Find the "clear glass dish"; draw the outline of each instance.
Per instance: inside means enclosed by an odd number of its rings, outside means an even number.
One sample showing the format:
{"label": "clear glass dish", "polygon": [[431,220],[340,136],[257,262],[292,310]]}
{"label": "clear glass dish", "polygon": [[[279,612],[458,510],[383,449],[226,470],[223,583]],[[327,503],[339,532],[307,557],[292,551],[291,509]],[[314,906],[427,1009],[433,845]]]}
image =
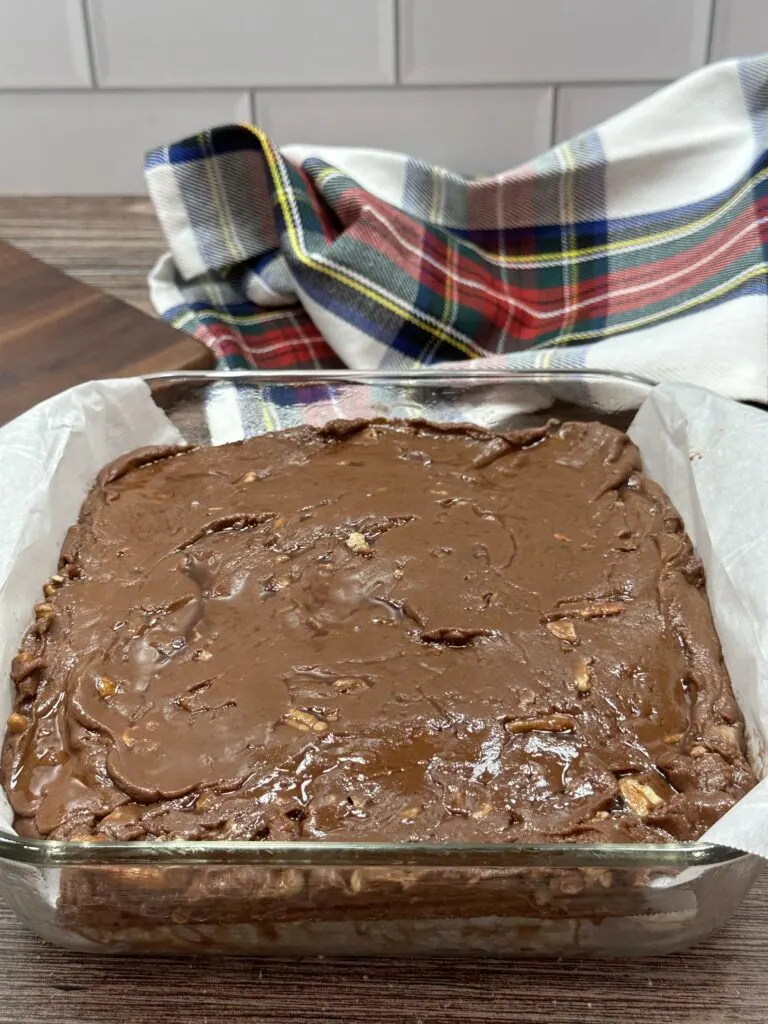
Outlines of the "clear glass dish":
{"label": "clear glass dish", "polygon": [[[23,921],[38,934],[61,946],[91,952],[357,956],[644,956],[680,950],[710,935],[731,916],[759,872],[759,859],[707,843],[657,845],[419,844],[297,842],[161,842],[97,843],[36,841],[0,834],[0,893]],[[400,374],[347,371],[334,373],[189,373],[148,377],[154,396],[190,442],[209,445],[307,421],[318,423],[345,415],[424,416],[434,420],[469,420],[502,430],[557,418],[599,419],[624,428],[652,386],[647,381],[594,372],[480,373],[466,369],[457,375],[433,370]]]}

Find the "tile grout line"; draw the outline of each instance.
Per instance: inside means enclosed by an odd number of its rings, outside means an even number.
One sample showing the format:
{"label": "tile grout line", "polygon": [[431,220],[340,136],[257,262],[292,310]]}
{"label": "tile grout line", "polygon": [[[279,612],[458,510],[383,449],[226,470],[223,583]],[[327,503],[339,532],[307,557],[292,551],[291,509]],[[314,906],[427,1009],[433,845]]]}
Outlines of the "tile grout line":
{"label": "tile grout line", "polygon": [[99,89],[99,85],[97,76],[95,54],[89,4],[89,0],[80,0],[80,8],[84,34],[89,71],[92,89]]}
{"label": "tile grout line", "polygon": [[558,111],[560,99],[560,86],[554,84],[551,88],[551,103],[550,126],[550,148],[556,144],[556,135]]}
{"label": "tile grout line", "polygon": [[394,65],[395,78],[394,85],[398,87],[401,83],[401,64],[400,41],[400,0],[391,0],[393,5]]}
{"label": "tile grout line", "polygon": [[712,50],[714,39],[714,31],[716,12],[717,0],[710,0],[708,15],[707,35],[704,62],[704,64],[709,64],[712,59]]}
{"label": "tile grout line", "polygon": [[94,87],[70,86],[0,86],[0,95],[88,94],[95,88],[105,94],[140,94],[155,93],[197,94],[236,93],[246,91],[269,93],[331,93],[387,92],[398,93],[417,92],[474,91],[484,89],[491,91],[510,89],[537,90],[578,87],[601,88],[648,86],[664,87],[675,79],[617,79],[598,81],[519,81],[484,83],[480,82],[445,83],[409,85],[396,84],[320,85],[313,84],[258,86],[243,84],[221,85],[169,85],[165,84],[134,86],[101,86],[95,83]]}

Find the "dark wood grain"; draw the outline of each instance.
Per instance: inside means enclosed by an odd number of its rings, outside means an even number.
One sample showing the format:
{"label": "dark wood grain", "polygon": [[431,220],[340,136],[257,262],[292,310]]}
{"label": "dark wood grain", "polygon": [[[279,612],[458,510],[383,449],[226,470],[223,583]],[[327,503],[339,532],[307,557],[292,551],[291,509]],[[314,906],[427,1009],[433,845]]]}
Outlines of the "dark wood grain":
{"label": "dark wood grain", "polygon": [[115,298],[106,295],[46,265],[6,243],[0,241],[0,421],[5,422],[32,405],[60,391],[87,380],[180,368],[201,368],[211,363],[209,353],[197,342]]}
{"label": "dark wood grain", "polygon": [[526,1024],[672,1024],[764,1024],[768,1018],[768,928],[764,918],[768,897],[768,874],[764,874],[731,923],[714,939],[686,953],[637,961],[386,961],[137,959],[80,955],[56,950],[36,940],[0,906],[0,1024],[143,1024],[149,1021],[204,1024],[231,1024],[242,1021],[289,1024],[481,1024],[510,1021]]}

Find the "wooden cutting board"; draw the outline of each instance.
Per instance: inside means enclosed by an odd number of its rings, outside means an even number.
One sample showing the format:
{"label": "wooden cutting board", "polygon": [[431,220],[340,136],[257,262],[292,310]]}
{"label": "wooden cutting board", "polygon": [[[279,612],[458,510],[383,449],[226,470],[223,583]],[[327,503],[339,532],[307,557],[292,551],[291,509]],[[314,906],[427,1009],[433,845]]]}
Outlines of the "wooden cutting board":
{"label": "wooden cutting board", "polygon": [[43,263],[7,243],[0,240],[0,424],[9,420],[38,402],[72,386],[91,379],[149,373],[177,369],[204,369],[213,365],[213,356],[200,343],[113,297],[100,292]]}

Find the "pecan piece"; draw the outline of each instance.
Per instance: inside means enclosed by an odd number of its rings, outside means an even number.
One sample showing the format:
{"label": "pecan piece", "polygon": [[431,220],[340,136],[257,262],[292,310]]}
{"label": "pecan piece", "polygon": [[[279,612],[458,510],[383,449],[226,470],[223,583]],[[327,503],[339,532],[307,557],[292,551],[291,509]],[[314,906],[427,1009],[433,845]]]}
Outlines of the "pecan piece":
{"label": "pecan piece", "polygon": [[635,814],[642,818],[663,805],[665,801],[650,785],[630,776],[626,776],[618,780],[619,790],[628,808]]}
{"label": "pecan piece", "polygon": [[333,684],[334,689],[341,693],[346,694],[358,693],[370,688],[370,685],[364,679],[355,677],[339,678]]}
{"label": "pecan piece", "polygon": [[470,815],[473,819],[482,820],[489,814],[492,809],[492,804],[487,802],[481,804],[478,808],[473,811]]}
{"label": "pecan piece", "polygon": [[575,679],[575,686],[577,691],[582,694],[589,693],[592,688],[591,675],[589,667],[591,663],[592,658],[579,659],[577,671]]}
{"label": "pecan piece", "polygon": [[546,622],[570,618],[588,619],[615,616],[623,613],[626,609],[626,605],[623,601],[607,600],[600,600],[578,605],[572,604],[565,604],[545,616]]}
{"label": "pecan piece", "polygon": [[737,726],[715,723],[707,725],[704,734],[704,740],[710,748],[727,758],[738,758],[741,754],[741,732]]}
{"label": "pecan piece", "polygon": [[556,713],[550,715],[537,718],[514,720],[509,720],[504,723],[506,731],[514,734],[535,731],[560,732],[571,731],[575,728],[575,719],[569,715]]}
{"label": "pecan piece", "polygon": [[45,602],[36,603],[34,607],[36,617],[35,628],[38,636],[42,636],[50,629],[55,617],[54,609],[51,605]]}
{"label": "pecan piece", "polygon": [[357,554],[367,555],[371,553],[371,548],[363,534],[359,532],[352,532],[346,539],[345,544],[350,550]]}
{"label": "pecan piece", "polygon": [[27,719],[20,713],[15,712],[10,714],[7,720],[7,729],[10,734],[17,734],[23,732],[27,724]]}
{"label": "pecan piece", "polygon": [[98,678],[95,684],[96,689],[100,696],[105,697],[113,695],[116,691],[117,687],[114,681],[109,677],[105,675]]}
{"label": "pecan piece", "polygon": [[43,658],[34,654],[29,651],[22,651],[12,660],[11,671],[11,678],[15,683],[19,683],[34,672],[45,667],[45,662]]}
{"label": "pecan piece", "polygon": [[317,715],[299,708],[291,708],[285,714],[282,719],[285,724],[299,731],[306,732],[313,732],[321,734],[327,731],[329,727],[328,723]]}
{"label": "pecan piece", "polygon": [[547,622],[546,627],[549,632],[562,641],[573,644],[578,643],[578,637],[574,626],[572,622],[564,620]]}

